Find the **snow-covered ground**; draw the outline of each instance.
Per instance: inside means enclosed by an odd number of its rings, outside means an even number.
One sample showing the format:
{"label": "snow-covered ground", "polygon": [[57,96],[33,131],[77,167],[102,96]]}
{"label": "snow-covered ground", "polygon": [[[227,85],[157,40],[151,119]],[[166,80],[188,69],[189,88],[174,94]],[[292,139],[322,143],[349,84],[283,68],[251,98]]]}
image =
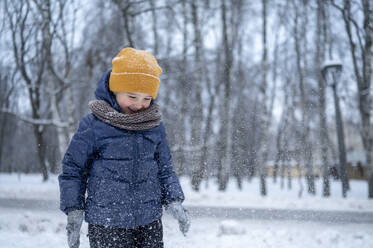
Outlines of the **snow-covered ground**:
{"label": "snow-covered ground", "polygon": [[[288,191],[285,181],[283,190],[281,188],[280,181],[273,183],[273,178],[268,178],[267,183],[267,197],[262,197],[259,192],[259,180],[255,178],[251,182],[245,181],[241,190],[239,190],[235,181],[231,180],[227,189],[225,192],[219,192],[215,183],[211,181],[207,186],[203,185],[199,193],[194,192],[190,186],[189,180],[184,178],[181,180],[186,197],[186,204],[190,205],[207,206],[218,206],[241,207],[257,208],[278,209],[304,209],[313,210],[366,211],[373,212],[373,200],[368,198],[368,187],[366,181],[350,180],[350,186],[351,190],[347,193],[347,198],[342,198],[342,187],[340,181],[331,181],[331,196],[327,198],[322,197],[322,180],[316,180],[316,196],[308,195],[305,180],[300,187],[298,179],[292,181],[292,189]],[[303,189],[302,197],[298,196],[301,186]]]}
{"label": "snow-covered ground", "polygon": [[[263,247],[286,248],[305,247],[314,248],[318,247],[369,248],[373,247],[373,224],[360,224],[354,223],[348,224],[286,221],[242,219],[238,220],[217,218],[197,218],[192,220],[192,225],[187,237],[182,236],[174,219],[166,215],[163,218],[165,248],[178,247],[230,248]],[[321,182],[317,180],[317,195],[313,196],[303,193],[303,198],[298,198],[299,183],[294,180],[292,190],[281,190],[279,184],[273,184],[272,180],[268,179],[268,196],[263,198],[259,193],[258,182],[255,178],[251,183],[244,182],[242,191],[238,190],[234,181],[230,182],[226,192],[218,192],[217,187],[213,181],[209,181],[208,188],[204,182],[199,193],[192,191],[188,179],[182,177],[181,182],[187,199],[185,205],[202,206],[246,207],[263,208],[334,210],[373,212],[373,201],[367,199],[367,182],[351,181],[351,189],[346,200],[341,197],[341,187],[339,182],[332,182],[332,196],[327,199],[321,198]],[[0,206],[0,248],[7,248],[60,248],[67,247],[65,231],[66,216],[59,211],[48,211],[5,208]],[[40,175],[34,175],[0,174],[0,198],[19,198],[53,200],[58,200],[59,193],[57,176],[52,176],[48,182],[42,184]],[[89,248],[86,223],[82,227],[81,248]]]}
{"label": "snow-covered ground", "polygon": [[[206,218],[194,219],[190,231],[185,238],[179,231],[176,221],[167,216],[163,217],[165,248],[175,247],[180,248],[186,247],[195,248],[241,248],[254,247],[295,248],[301,247],[314,248],[318,247],[369,248],[373,247],[373,226],[366,224],[325,224],[308,222],[304,223],[276,221],[228,220]],[[48,211],[44,212],[32,211],[23,211],[0,208],[0,248],[60,248],[67,247],[65,232],[65,217],[63,213]],[[81,248],[88,248],[87,223],[83,224],[81,238]]]}
{"label": "snow-covered ground", "polygon": [[[309,222],[301,223],[287,221],[227,220],[208,218],[193,219],[190,231],[185,238],[179,231],[176,221],[167,216],[163,217],[165,248],[245,248],[249,247],[264,248],[270,247],[277,248],[297,248],[301,247],[312,248],[326,247],[331,248],[369,248],[373,247],[373,225],[363,224],[326,224]],[[11,209],[0,208],[0,248],[67,248],[65,229],[65,215],[59,212],[49,211],[44,212],[34,211],[22,211]],[[83,224],[81,236],[81,248],[88,248],[87,223]]]}
{"label": "snow-covered ground", "polygon": [[[316,196],[307,195],[305,182],[303,180],[303,193],[301,198],[298,197],[300,186],[298,180],[293,180],[292,185],[292,190],[288,190],[285,183],[284,189],[281,189],[279,179],[276,185],[271,178],[267,178],[268,196],[262,197],[259,193],[259,184],[258,180],[254,178],[251,182],[244,181],[242,190],[239,190],[235,181],[231,179],[225,192],[218,192],[216,183],[212,180],[207,183],[203,182],[200,192],[193,191],[188,178],[181,178],[181,182],[186,198],[185,204],[192,206],[213,206],[236,207],[265,208],[290,209],[340,210],[347,211],[366,211],[373,212],[373,200],[367,200],[368,192],[367,181],[350,180],[350,190],[346,199],[342,198],[341,185],[339,181],[331,181],[331,195],[328,199],[321,196],[322,184],[322,180],[316,180]],[[42,183],[40,175],[10,174],[0,174],[0,197],[5,198],[17,198],[59,200],[59,193],[57,175],[52,175],[49,181]]]}

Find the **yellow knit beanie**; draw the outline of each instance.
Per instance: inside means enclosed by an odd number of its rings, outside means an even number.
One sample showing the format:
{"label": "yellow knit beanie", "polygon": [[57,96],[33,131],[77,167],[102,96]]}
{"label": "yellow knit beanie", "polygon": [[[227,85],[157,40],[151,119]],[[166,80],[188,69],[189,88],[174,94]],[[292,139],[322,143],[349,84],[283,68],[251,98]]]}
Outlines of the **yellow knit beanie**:
{"label": "yellow knit beanie", "polygon": [[156,98],[160,82],[159,77],[162,72],[162,70],[154,56],[149,52],[142,50],[137,50],[133,48],[123,48],[112,61],[112,70],[109,81],[109,89],[113,92],[139,92],[150,95],[154,99]]}

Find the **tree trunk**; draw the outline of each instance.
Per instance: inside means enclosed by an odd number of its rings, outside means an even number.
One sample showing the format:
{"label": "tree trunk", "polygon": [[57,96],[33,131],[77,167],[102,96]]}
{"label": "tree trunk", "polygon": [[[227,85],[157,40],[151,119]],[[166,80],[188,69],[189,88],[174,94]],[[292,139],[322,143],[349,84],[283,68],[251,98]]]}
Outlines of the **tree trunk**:
{"label": "tree trunk", "polygon": [[322,29],[321,24],[326,22],[325,21],[324,3],[322,0],[318,0],[317,5],[317,18],[316,41],[316,51],[315,68],[317,68],[317,78],[319,93],[319,133],[322,163],[323,186],[322,193],[324,197],[330,196],[329,168],[328,153],[328,135],[326,115],[325,90],[325,86],[323,78],[322,78],[320,65],[321,65],[324,58],[323,54],[325,53],[325,41],[321,42]]}
{"label": "tree trunk", "polygon": [[294,3],[296,13],[294,27],[295,48],[296,52],[296,59],[297,71],[299,82],[299,87],[301,98],[302,123],[302,136],[301,134],[303,152],[304,160],[306,171],[306,178],[308,186],[308,191],[311,195],[316,193],[315,188],[313,170],[312,162],[313,160],[312,146],[309,137],[309,119],[308,112],[307,108],[309,107],[308,100],[306,99],[305,86],[305,82],[304,78],[302,65],[301,61],[302,57],[300,45],[300,36],[298,30],[298,22],[300,14],[298,9]]}
{"label": "tree trunk", "polygon": [[267,89],[268,88],[267,77],[268,69],[267,52],[267,0],[262,0],[262,44],[263,48],[262,59],[261,71],[262,75],[262,83],[260,87],[262,111],[261,116],[262,120],[261,126],[262,128],[261,133],[261,137],[260,141],[262,144],[260,148],[261,150],[261,160],[259,165],[260,187],[260,192],[263,196],[267,195],[266,182],[267,167],[266,164],[268,155],[269,143],[269,121],[270,116],[268,108]]}
{"label": "tree trunk", "polygon": [[[202,133],[201,135],[203,121],[202,96],[201,98],[202,88],[202,73],[203,69],[202,60],[202,56],[203,44],[200,30],[199,11],[197,4],[195,0],[190,3],[193,28],[194,37],[193,41],[194,49],[194,66],[193,93],[192,100],[193,98],[193,104],[192,102],[193,109],[191,113],[191,125],[192,129],[191,140],[191,147],[200,147],[202,144]],[[200,172],[200,167],[204,165],[202,165],[201,156],[202,151],[199,149],[192,152],[191,161],[192,159],[193,176],[199,177],[201,176],[196,174]]]}
{"label": "tree trunk", "polygon": [[200,166],[197,171],[196,170],[194,174],[193,172],[192,180],[192,184],[193,188],[195,191],[199,191],[200,185],[202,181],[205,177],[207,177],[206,173],[207,171],[207,165],[208,149],[207,145],[208,139],[210,135],[212,126],[212,112],[215,105],[215,95],[211,95],[211,101],[209,105],[209,108],[206,123],[206,127],[204,131],[203,141],[202,154]]}
{"label": "tree trunk", "polygon": [[224,191],[228,183],[231,170],[232,139],[232,126],[231,103],[231,78],[232,56],[232,48],[229,42],[228,36],[227,17],[227,10],[225,0],[222,0],[221,8],[222,22],[222,32],[223,46],[224,56],[223,71],[223,75],[222,79],[224,84],[224,97],[223,101],[224,103],[222,116],[221,135],[222,133],[221,139],[223,142],[222,149],[223,156],[222,160],[219,165],[218,178],[219,190]]}
{"label": "tree trunk", "polygon": [[364,80],[366,87],[363,87],[363,90],[367,90],[367,94],[362,90],[359,95],[365,94],[367,95],[364,102],[366,105],[358,104],[365,109],[364,110],[365,121],[363,123],[363,131],[365,139],[366,139],[365,144],[366,156],[368,172],[368,186],[369,198],[373,198],[373,165],[372,161],[373,151],[373,131],[371,125],[372,125],[369,107],[372,108],[372,105],[368,105],[371,100],[371,97],[368,89],[371,89],[372,73],[372,45],[373,41],[372,16],[372,2],[368,0],[362,0],[364,15],[364,22],[363,26],[365,34],[365,42],[363,54],[363,70]]}
{"label": "tree trunk", "polygon": [[158,34],[158,30],[157,21],[158,19],[156,15],[155,6],[155,0],[150,0],[151,7],[152,9],[151,14],[152,12],[152,27],[154,43],[153,50],[154,55],[156,58],[159,52],[158,39],[159,41]]}
{"label": "tree trunk", "polygon": [[[2,70],[8,69],[0,67],[0,91],[1,89],[0,98],[0,109],[4,108],[8,109],[10,105],[10,96],[13,89],[13,87],[9,87],[11,83],[10,81],[10,77],[8,77],[6,73],[3,77],[3,73]],[[2,161],[4,145],[6,128],[8,121],[8,114],[1,111],[0,112],[0,173],[2,170]]]}
{"label": "tree trunk", "polygon": [[188,60],[187,56],[188,48],[188,32],[187,28],[188,22],[186,2],[187,1],[183,0],[182,2],[183,12],[182,10],[183,18],[183,39],[182,62],[182,69],[180,75],[181,79],[180,80],[180,94],[181,104],[180,109],[181,113],[180,120],[180,126],[178,134],[178,141],[182,149],[180,149],[178,159],[180,169],[185,166],[186,162],[184,149],[183,149],[187,142],[186,139],[186,117],[188,114],[188,109],[187,100],[189,83],[188,76]]}
{"label": "tree trunk", "polygon": [[128,43],[126,46],[133,47],[135,45],[132,37],[133,31],[132,33],[131,26],[132,17],[130,14],[130,9],[132,4],[135,4],[128,1],[112,0],[113,3],[116,4],[119,9],[120,9],[124,23],[124,29]]}
{"label": "tree trunk", "polygon": [[43,181],[47,181],[49,177],[48,175],[48,171],[46,163],[45,154],[45,145],[43,139],[43,132],[41,131],[45,127],[41,126],[35,125],[33,126],[34,132],[34,134],[36,138],[37,146],[38,157],[39,159],[41,172],[43,177]]}

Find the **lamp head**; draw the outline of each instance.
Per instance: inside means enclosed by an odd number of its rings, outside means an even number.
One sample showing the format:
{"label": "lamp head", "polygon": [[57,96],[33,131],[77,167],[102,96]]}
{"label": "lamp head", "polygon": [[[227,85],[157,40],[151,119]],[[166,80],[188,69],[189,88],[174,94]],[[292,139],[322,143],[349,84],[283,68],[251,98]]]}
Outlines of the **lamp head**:
{"label": "lamp head", "polygon": [[341,74],[342,70],[342,64],[338,61],[335,60],[331,61],[325,61],[322,66],[322,73],[323,77],[327,84],[332,85],[336,84]]}

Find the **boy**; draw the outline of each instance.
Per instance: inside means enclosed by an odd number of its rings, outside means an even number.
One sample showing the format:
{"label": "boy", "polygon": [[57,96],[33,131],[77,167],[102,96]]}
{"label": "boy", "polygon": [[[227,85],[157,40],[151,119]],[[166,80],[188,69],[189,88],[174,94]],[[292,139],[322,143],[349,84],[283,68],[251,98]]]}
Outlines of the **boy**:
{"label": "boy", "polygon": [[153,100],[157,95],[162,71],[154,57],[148,52],[131,48],[124,48],[112,61],[112,71],[105,73],[101,79],[95,92],[97,100],[90,102],[89,106],[92,112],[81,120],[79,127],[72,139],[63,160],[63,171],[59,177],[60,193],[60,209],[67,214],[67,225],[68,243],[70,248],[75,248],[79,247],[80,228],[85,214],[85,219],[88,223],[88,234],[90,246],[94,248],[119,247],[163,247],[163,235],[161,219],[163,205],[169,213],[179,221],[179,227],[184,235],[188,231],[190,224],[188,213],[181,204],[184,199],[184,195],[176,175],[172,169],[171,155],[158,106]]}

